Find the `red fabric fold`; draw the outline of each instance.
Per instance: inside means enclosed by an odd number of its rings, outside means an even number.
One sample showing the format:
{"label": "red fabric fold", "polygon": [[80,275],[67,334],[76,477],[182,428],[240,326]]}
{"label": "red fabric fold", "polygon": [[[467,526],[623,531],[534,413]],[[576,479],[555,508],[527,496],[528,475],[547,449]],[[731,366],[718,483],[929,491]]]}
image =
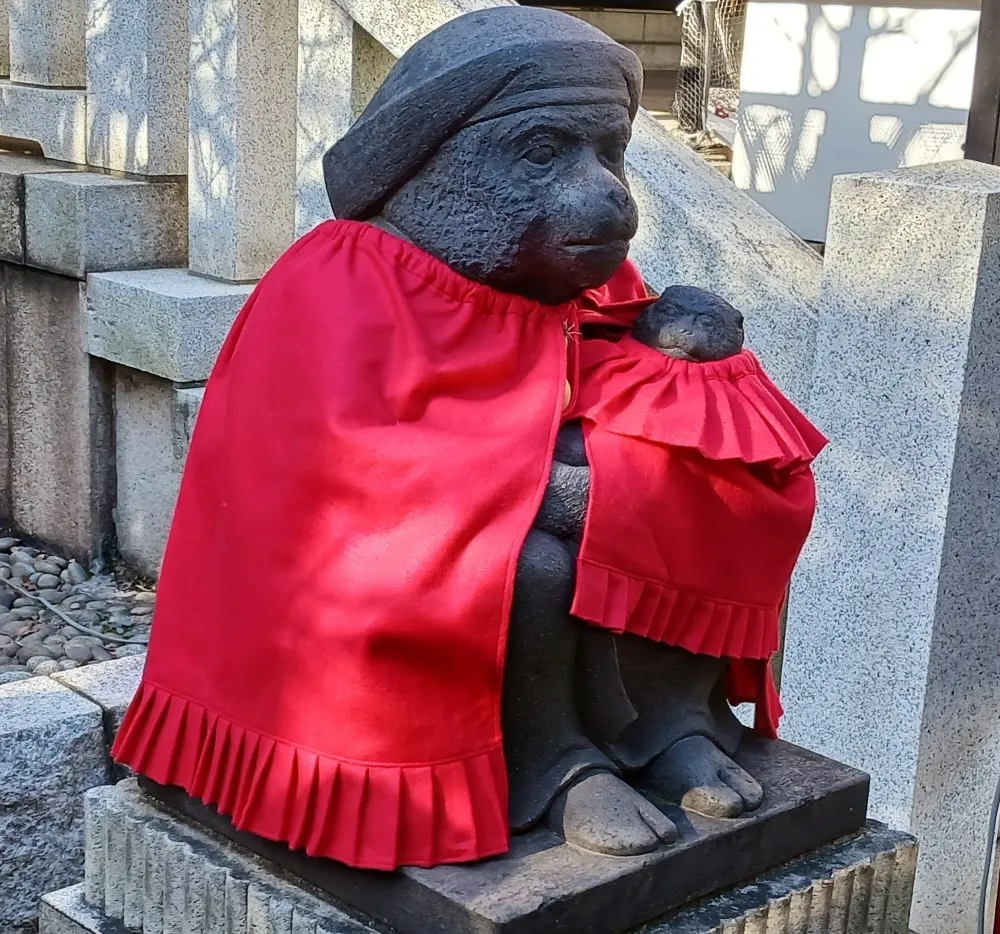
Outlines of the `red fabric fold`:
{"label": "red fabric fold", "polygon": [[138,772],[162,784],[177,785],[232,818],[235,825],[318,857],[333,854],[350,865],[389,870],[401,865],[432,866],[447,862],[470,861],[508,849],[507,784],[501,745],[451,761],[422,765],[378,765],[339,759],[255,732],[196,703],[152,685],[146,678],[129,710],[114,753]]}
{"label": "red fabric fold", "polygon": [[676,646],[693,653],[730,658],[729,700],[734,704],[752,701],[757,705],[757,728],[766,735],[776,735],[780,708],[768,661],[778,649],[780,614],[794,567],[810,530],[815,509],[815,485],[810,465],[827,441],[800,411],[778,391],[749,350],[721,361],[701,364],[671,359],[625,335],[619,341],[591,340],[580,344],[580,388],[568,417],[582,418],[592,479],[586,527],[579,554],[573,614],[595,625]]}
{"label": "red fabric fold", "polygon": [[626,335],[620,341],[596,340],[582,342],[580,364],[581,388],[569,417],[580,416],[608,431],[656,443],[692,449],[711,460],[739,460],[746,464],[767,464],[781,471],[811,463],[827,443],[825,438],[797,408],[774,385],[750,350],[719,361],[696,363],[668,357]]}
{"label": "red fabric fold", "polygon": [[342,221],[325,223],[294,245],[261,281],[230,331],[208,384],[189,452],[160,578],[157,609],[142,688],[129,710],[112,752],[119,761],[158,781],[177,786],[231,814],[237,827],[350,865],[377,869],[473,861],[508,849],[507,787],[500,728],[500,691],[516,562],[544,492],[563,406],[567,364],[566,337],[584,309],[643,295],[637,270],[627,263],[608,285],[556,309],[470,282],[415,247],[369,225]]}

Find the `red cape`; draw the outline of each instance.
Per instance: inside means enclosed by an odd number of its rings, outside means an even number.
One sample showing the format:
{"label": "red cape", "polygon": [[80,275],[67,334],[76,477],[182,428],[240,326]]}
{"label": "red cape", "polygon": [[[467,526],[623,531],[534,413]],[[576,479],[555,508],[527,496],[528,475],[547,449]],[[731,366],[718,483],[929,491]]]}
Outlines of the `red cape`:
{"label": "red cape", "polygon": [[768,662],[779,647],[779,617],[794,567],[810,530],[815,509],[815,485],[810,465],[827,441],[773,385],[750,350],[720,361],[698,364],[670,358],[626,336],[617,342],[591,339],[580,344],[580,389],[568,418],[582,418],[592,477],[587,523],[579,557],[573,614],[593,624],[653,639],[698,654],[730,658],[729,698],[732,703],[756,702],[758,731],[775,737],[781,711]]}
{"label": "red cape", "polygon": [[567,362],[565,329],[602,304],[642,299],[646,290],[628,263],[607,286],[555,309],[469,282],[432,257],[372,226],[329,221],[294,245],[262,280],[235,323],[209,381],[190,450],[160,579],[157,612],[144,678],[115,743],[114,757],[157,782],[179,786],[232,817],[237,827],[351,865],[379,869],[475,860],[508,850],[507,786],[500,731],[500,689],[516,560],[543,496],[563,407]]}

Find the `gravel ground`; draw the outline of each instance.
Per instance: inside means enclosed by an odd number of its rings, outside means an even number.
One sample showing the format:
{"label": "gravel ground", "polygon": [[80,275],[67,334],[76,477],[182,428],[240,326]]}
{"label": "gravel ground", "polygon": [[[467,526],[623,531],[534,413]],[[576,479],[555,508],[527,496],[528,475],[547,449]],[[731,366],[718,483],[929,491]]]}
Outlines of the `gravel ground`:
{"label": "gravel ground", "polygon": [[[155,591],[147,585],[106,572],[92,573],[75,561],[22,544],[15,537],[0,538],[0,684],[53,673],[144,652],[155,602]],[[70,625],[60,613],[94,633],[86,633]],[[60,612],[44,607],[38,597]]]}

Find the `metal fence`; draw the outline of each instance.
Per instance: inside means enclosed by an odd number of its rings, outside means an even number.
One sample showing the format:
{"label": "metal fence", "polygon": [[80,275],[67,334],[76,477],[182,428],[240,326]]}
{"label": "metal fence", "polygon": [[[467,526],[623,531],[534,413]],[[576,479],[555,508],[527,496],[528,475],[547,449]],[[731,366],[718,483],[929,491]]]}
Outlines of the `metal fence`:
{"label": "metal fence", "polygon": [[715,116],[724,121],[736,113],[739,96],[739,75],[742,53],[745,22],[746,0],[687,0],[678,6],[678,12],[682,17],[682,45],[674,108],[682,130],[692,134],[705,133]]}

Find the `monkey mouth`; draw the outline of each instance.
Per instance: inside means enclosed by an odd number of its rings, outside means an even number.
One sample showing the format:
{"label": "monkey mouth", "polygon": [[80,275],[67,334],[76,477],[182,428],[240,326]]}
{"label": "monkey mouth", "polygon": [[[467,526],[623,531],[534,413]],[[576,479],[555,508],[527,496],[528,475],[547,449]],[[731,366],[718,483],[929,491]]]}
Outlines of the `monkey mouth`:
{"label": "monkey mouth", "polygon": [[565,249],[571,253],[597,251],[627,251],[629,245],[629,241],[624,239],[602,239],[594,238],[588,239],[567,241],[564,245]]}

